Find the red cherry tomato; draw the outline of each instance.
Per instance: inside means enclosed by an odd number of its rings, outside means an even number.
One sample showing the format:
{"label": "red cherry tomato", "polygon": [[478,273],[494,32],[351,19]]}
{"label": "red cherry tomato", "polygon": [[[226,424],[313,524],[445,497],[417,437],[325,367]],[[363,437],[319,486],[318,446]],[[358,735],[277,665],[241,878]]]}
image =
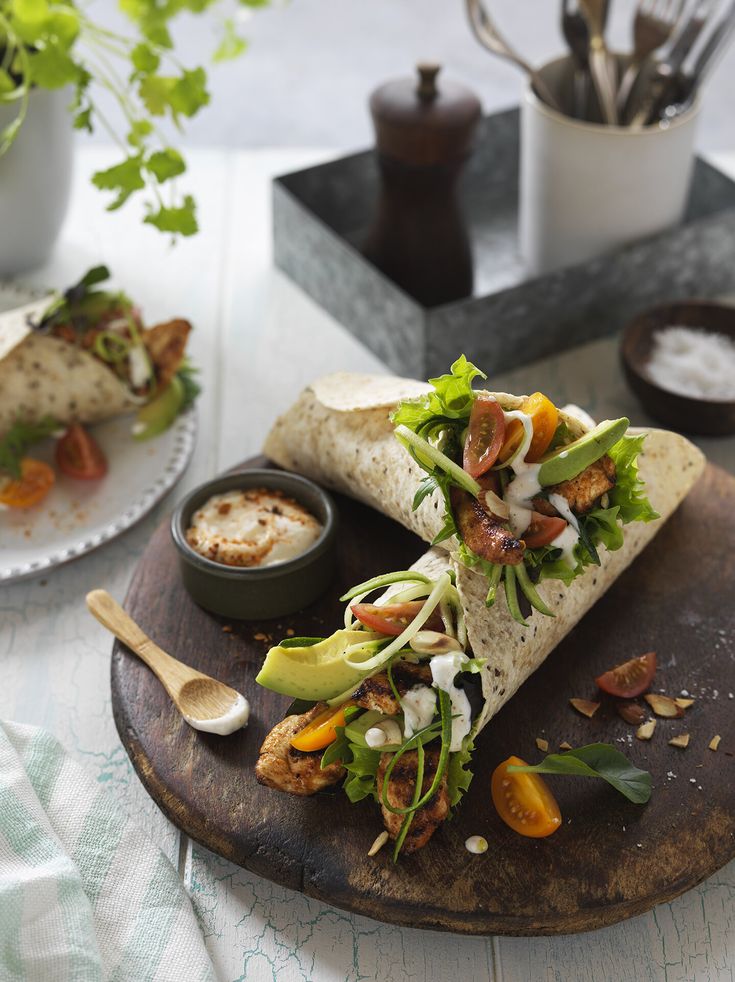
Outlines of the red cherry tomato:
{"label": "red cherry tomato", "polygon": [[546,516],[533,510],[531,523],[523,534],[522,538],[527,548],[537,548],[549,544],[566,528],[568,522],[557,516]]}
{"label": "red cherry tomato", "polygon": [[58,442],[56,449],[56,461],[59,468],[63,473],[72,478],[86,480],[94,480],[102,478],[107,473],[108,465],[104,453],[92,436],[80,424],[72,424]]}
{"label": "red cherry tomato", "polygon": [[463,467],[474,479],[484,474],[496,461],[505,436],[505,420],[503,411],[497,402],[487,398],[477,397],[473,404],[469,421],[468,434],[465,441],[463,460]]}
{"label": "red cherry tomato", "polygon": [[[373,631],[392,636],[399,636],[413,620],[420,611],[424,605],[424,601],[418,600],[401,603],[378,605],[367,603],[354,604],[351,609],[356,618],[366,627]],[[443,624],[439,611],[433,611],[425,625],[427,630],[443,631]]]}
{"label": "red cherry tomato", "polygon": [[611,695],[623,698],[632,698],[639,695],[648,689],[656,671],[656,652],[649,652],[619,665],[603,674],[595,680],[601,690]]}

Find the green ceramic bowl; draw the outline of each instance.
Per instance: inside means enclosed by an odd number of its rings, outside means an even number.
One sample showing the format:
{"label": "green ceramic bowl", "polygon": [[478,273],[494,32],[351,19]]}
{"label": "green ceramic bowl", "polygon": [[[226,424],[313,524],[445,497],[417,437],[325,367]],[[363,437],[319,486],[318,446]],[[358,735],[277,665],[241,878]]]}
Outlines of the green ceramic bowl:
{"label": "green ceramic bowl", "polygon": [[[259,469],[232,473],[205,483],[194,490],[179,504],[171,519],[172,538],[178,552],[180,572],[186,589],[198,604],[213,613],[233,619],[260,620],[283,616],[307,607],[326,591],[334,575],[336,558],[337,514],[331,497],[310,480],[285,471]],[[323,527],[320,537],[303,553],[292,560],[263,567],[236,567],[218,563],[200,555],[186,542],[186,534],[195,511],[214,495],[233,490],[260,487],[281,491],[296,500],[320,521]]]}

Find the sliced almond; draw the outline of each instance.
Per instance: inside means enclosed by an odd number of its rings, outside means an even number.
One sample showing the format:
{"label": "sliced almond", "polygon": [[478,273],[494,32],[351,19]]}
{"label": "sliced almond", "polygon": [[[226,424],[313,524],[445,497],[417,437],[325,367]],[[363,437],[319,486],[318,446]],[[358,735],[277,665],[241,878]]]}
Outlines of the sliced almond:
{"label": "sliced almond", "polygon": [[639,703],[631,701],[623,701],[616,704],[616,709],[619,715],[627,722],[634,725],[643,724],[647,713]]}
{"label": "sliced almond", "polygon": [[549,748],[549,744],[548,741],[542,738],[536,738],[536,745],[539,750],[543,752],[547,752]]}
{"label": "sliced almond", "polygon": [[649,693],[643,697],[656,715],[665,718],[677,718],[683,716],[683,709],[678,706],[674,700],[667,696],[658,694]]}
{"label": "sliced almond", "polygon": [[691,698],[686,698],[678,697],[674,699],[675,704],[680,708],[684,710],[688,708],[694,704],[695,700]]}
{"label": "sliced almond", "polygon": [[652,737],[656,727],[657,723],[656,719],[651,719],[639,726],[636,732],[636,737],[640,740],[650,740]]}
{"label": "sliced almond", "polygon": [[559,745],[559,749],[567,751],[573,749],[571,745],[567,742],[565,741]]}
{"label": "sliced almond", "polygon": [[388,832],[384,830],[377,836],[369,850],[367,855],[371,857],[378,853],[388,840],[389,836]]}
{"label": "sliced almond", "polygon": [[690,739],[690,735],[687,733],[678,735],[672,738],[668,741],[669,745],[679,748],[684,749],[688,747]]}
{"label": "sliced almond", "polygon": [[711,740],[708,745],[709,749],[713,751],[717,751],[721,740],[721,735],[715,735]]}
{"label": "sliced almond", "polygon": [[578,698],[571,698],[570,703],[575,709],[583,715],[589,718],[593,717],[594,715],[600,707],[600,703]]}

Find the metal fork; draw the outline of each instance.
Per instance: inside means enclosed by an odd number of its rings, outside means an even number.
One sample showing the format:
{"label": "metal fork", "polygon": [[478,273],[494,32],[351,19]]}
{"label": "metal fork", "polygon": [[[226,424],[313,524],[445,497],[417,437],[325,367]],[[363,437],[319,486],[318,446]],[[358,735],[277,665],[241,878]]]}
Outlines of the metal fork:
{"label": "metal fork", "polygon": [[[586,20],[580,11],[576,0],[562,0],[561,19],[561,29],[572,56],[574,65],[572,85],[572,117],[579,119],[587,119],[589,108],[589,84],[590,80],[588,56],[589,50],[589,31]],[[603,16],[603,25],[606,21],[610,3],[605,0],[605,8]]]}
{"label": "metal fork", "polygon": [[638,103],[629,110],[630,124],[634,129],[645,126],[656,114],[660,107],[672,98],[672,91],[679,86],[679,74],[686,59],[707,23],[715,4],[715,0],[699,0],[685,21],[667,56],[660,62],[645,94],[639,98]]}
{"label": "metal fork", "polygon": [[481,0],[466,0],[466,6],[471,26],[475,35],[482,45],[495,54],[502,58],[508,60],[527,73],[538,96],[546,103],[553,108],[561,111],[558,101],[540,75],[502,36],[490,18]]}
{"label": "metal fork", "polygon": [[600,104],[604,121],[610,125],[617,125],[618,120],[615,100],[614,67],[604,40],[604,17],[606,6],[606,0],[579,0],[579,5],[588,26],[590,36],[588,54],[590,70]]}
{"label": "metal fork", "polygon": [[633,23],[633,36],[634,46],[631,61],[623,76],[617,95],[617,112],[622,116],[628,101],[630,94],[644,64],[651,54],[668,41],[679,23],[684,5],[684,0],[639,0]]}

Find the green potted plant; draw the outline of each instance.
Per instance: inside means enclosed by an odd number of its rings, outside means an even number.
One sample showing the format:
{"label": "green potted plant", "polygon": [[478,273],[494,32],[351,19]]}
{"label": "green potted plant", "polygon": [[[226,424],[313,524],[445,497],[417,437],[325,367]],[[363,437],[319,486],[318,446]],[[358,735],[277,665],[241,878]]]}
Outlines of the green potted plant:
{"label": "green potted plant", "polygon": [[[100,127],[119,147],[119,161],[92,176],[96,187],[113,195],[108,210],[116,210],[134,196],[145,198],[145,223],[173,236],[194,234],[197,230],[196,203],[190,194],[180,192],[173,181],[187,170],[183,155],[168,141],[165,129],[178,128],[210,101],[204,67],[186,68],[176,57],[169,28],[172,20],[183,11],[199,15],[224,6],[222,0],[118,0],[130,23],[130,34],[112,32],[93,20],[84,7],[69,0],[0,0],[0,275],[8,275],[41,264],[51,251],[65,214],[70,184],[74,129],[91,132]],[[213,57],[216,62],[239,56],[247,47],[233,19],[221,16],[222,37]],[[109,119],[98,104],[100,90],[111,93],[117,108],[116,119]],[[266,6],[270,0],[238,0],[242,9]]]}

